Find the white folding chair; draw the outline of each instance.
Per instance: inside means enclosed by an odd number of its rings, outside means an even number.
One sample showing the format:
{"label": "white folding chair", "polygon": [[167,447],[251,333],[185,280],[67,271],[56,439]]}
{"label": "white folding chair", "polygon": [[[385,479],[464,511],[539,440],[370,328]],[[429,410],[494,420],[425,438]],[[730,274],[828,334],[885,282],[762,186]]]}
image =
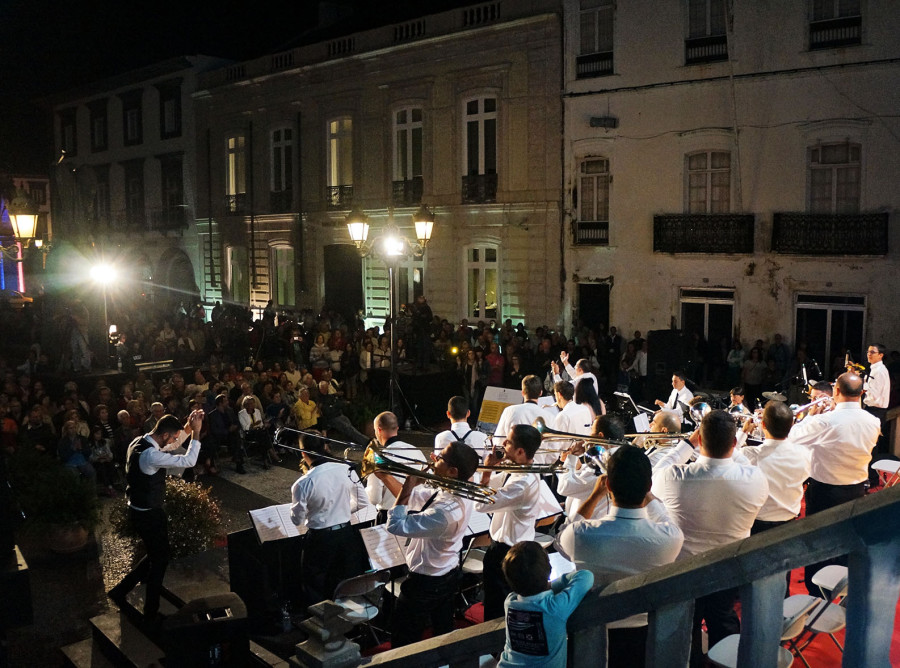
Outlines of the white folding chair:
{"label": "white folding chair", "polygon": [[884,488],[888,488],[900,482],[900,461],[888,459],[881,459],[871,464],[872,469],[877,471],[882,484]]}
{"label": "white folding chair", "polygon": [[389,580],[389,574],[386,570],[373,573],[367,573],[345,580],[338,584],[331,600],[345,609],[341,616],[355,624],[365,626],[371,635],[376,645],[381,643],[370,622],[380,613],[382,601],[383,588]]}

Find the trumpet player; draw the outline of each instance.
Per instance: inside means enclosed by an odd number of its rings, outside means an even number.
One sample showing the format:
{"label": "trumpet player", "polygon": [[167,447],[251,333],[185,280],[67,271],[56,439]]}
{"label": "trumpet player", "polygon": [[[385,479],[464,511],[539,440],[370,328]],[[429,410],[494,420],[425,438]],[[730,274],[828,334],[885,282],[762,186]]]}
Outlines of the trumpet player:
{"label": "trumpet player", "polygon": [[[423,479],[408,475],[401,487],[393,477],[381,472],[375,472],[397,498],[388,515],[387,530],[391,533],[409,539],[404,550],[410,576],[403,582],[393,617],[391,635],[392,647],[399,647],[419,641],[430,617],[434,636],[453,630],[454,598],[458,583],[459,553],[472,510],[472,502],[441,488],[437,490],[421,485]],[[446,445],[439,453],[432,455],[433,474],[442,478],[465,481],[473,476],[481,460],[473,448],[458,440]]]}
{"label": "trumpet player", "polygon": [[[586,449],[583,441],[577,441],[560,456],[566,468],[558,474],[557,493],[565,497],[565,513],[567,518],[573,518],[578,505],[591,494],[598,476],[602,473],[592,461],[584,461],[582,457],[586,455]],[[607,415],[596,417],[591,427],[590,437],[617,440],[624,440],[624,429],[619,421]],[[608,503],[604,497],[596,505],[589,519],[604,516],[608,510]]]}
{"label": "trumpet player", "polygon": [[[388,410],[377,415],[374,421],[375,440],[380,447],[382,456],[392,460],[391,453],[395,453],[401,463],[407,463],[411,459],[427,464],[425,456],[419,449],[412,445],[402,441],[399,437],[399,423],[395,414]],[[384,523],[387,517],[387,512],[395,502],[395,496],[385,484],[383,475],[367,478],[366,493],[370,502],[378,509],[377,523]],[[398,490],[401,485],[400,481],[392,477],[397,484]]]}
{"label": "trumpet player", "polygon": [[[512,546],[519,542],[533,540],[540,498],[540,477],[535,473],[516,472],[510,473],[483,471],[481,484],[490,486],[498,490],[493,504],[479,503],[475,505],[476,512],[489,512],[493,514],[489,530],[491,541],[483,560],[484,616],[485,621],[503,616],[505,599],[510,590],[502,571],[503,558]],[[503,442],[503,454],[488,453],[484,461],[486,466],[494,466],[505,459],[516,465],[531,466],[542,439],[539,431],[530,425],[516,424],[511,428]]]}

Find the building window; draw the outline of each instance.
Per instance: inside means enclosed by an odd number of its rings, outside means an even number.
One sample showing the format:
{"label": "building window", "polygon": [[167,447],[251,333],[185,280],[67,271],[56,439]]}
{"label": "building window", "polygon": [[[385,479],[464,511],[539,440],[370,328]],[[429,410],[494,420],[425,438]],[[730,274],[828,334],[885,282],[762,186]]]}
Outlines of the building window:
{"label": "building window", "polygon": [[186,212],[184,198],[183,171],[183,160],[181,154],[167,156],[161,161],[162,201],[162,206],[159,225],[166,229],[179,229],[186,221]]}
{"label": "building window", "polygon": [[687,213],[728,213],[730,209],[730,192],[731,186],[730,153],[719,151],[705,151],[686,155],[687,177]]}
{"label": "building window", "polygon": [[232,301],[239,304],[248,305],[250,300],[249,277],[249,264],[247,248],[242,246],[228,246],[226,250],[226,271],[225,282],[228,288],[230,297]]}
{"label": "building window", "polygon": [[818,364],[824,377],[833,378],[844,370],[845,353],[849,352],[853,360],[861,360],[865,355],[865,347],[866,298],[861,296],[810,294],[798,294],[795,299],[795,329],[794,342],[806,342],[807,357]]}
{"label": "building window", "polygon": [[47,183],[43,181],[29,181],[27,190],[28,192],[28,196],[32,203],[40,207],[47,205],[47,198],[46,194],[47,190]]}
{"label": "building window", "polygon": [[271,135],[272,159],[272,192],[279,192],[292,190],[293,176],[293,152],[292,129],[288,127],[274,129]]}
{"label": "building window", "polygon": [[294,306],[296,302],[295,295],[295,255],[294,248],[286,244],[278,244],[270,248],[271,288],[270,298],[280,306]]}
{"label": "building window", "polygon": [[142,143],[142,91],[138,90],[121,95],[123,111],[123,142],[125,146],[130,146],[137,145]]}
{"label": "building window", "polygon": [[180,137],[182,132],[181,80],[173,82],[168,82],[157,86],[160,102],[160,139]]}
{"label": "building window", "polygon": [[811,14],[809,44],[810,50],[841,47],[861,44],[861,33],[862,21],[860,0],[812,0],[811,7]]}
{"label": "building window", "polygon": [[576,62],[576,78],[584,78],[613,74],[613,34],[614,4],[613,0],[581,0],[580,7],[580,47]]}
{"label": "building window", "polygon": [[408,305],[413,303],[417,297],[424,294],[424,258],[420,257],[413,257],[402,260],[397,266],[396,275],[397,296],[399,303]]}
{"label": "building window", "polygon": [[99,152],[108,149],[108,139],[107,100],[103,99],[94,102],[88,105],[90,114],[91,148],[92,152]]}
{"label": "building window", "polygon": [[423,109],[410,107],[397,110],[394,114],[394,156],[392,198],[395,205],[402,206],[411,206],[421,202],[422,194],[423,132]]}
{"label": "building window", "polygon": [[497,247],[480,246],[467,249],[466,254],[466,269],[467,289],[466,293],[468,300],[465,317],[475,319],[497,319],[499,314],[498,293],[499,262]]}
{"label": "building window", "polygon": [[327,182],[328,205],[337,208],[346,208],[352,203],[353,169],[352,136],[352,119],[348,116],[332,119],[328,123]]}
{"label": "building window", "polygon": [[609,228],[609,189],[610,185],[609,162],[606,158],[591,158],[580,162],[577,201],[576,244],[607,245]]}
{"label": "building window", "polygon": [[847,143],[827,144],[814,147],[809,150],[809,212],[814,213],[833,213],[837,214],[858,213],[860,209],[861,175],[860,164],[861,148],[859,144]]}
{"label": "building window", "polygon": [[492,202],[496,200],[497,184],[497,99],[492,96],[465,101],[464,132],[465,140],[463,161],[464,165],[463,188],[463,203],[477,203]]}
{"label": "building window", "polygon": [[144,190],[144,167],[142,158],[124,163],[123,162],[125,181],[125,213],[127,225],[142,227],[145,221]]}
{"label": "building window", "polygon": [[[681,320],[681,330],[689,337],[698,334],[704,341],[708,341],[713,346],[717,346],[724,338],[730,347],[733,331],[734,290],[681,289],[680,294]],[[702,382],[701,378],[695,377],[696,382]]]}
{"label": "building window", "polygon": [[102,166],[94,166],[93,169],[96,181],[94,192],[94,217],[96,221],[107,224],[110,219],[110,198],[109,175],[109,164]]}
{"label": "building window", "polygon": [[239,134],[226,137],[226,165],[225,176],[226,198],[226,210],[231,213],[239,213],[244,210],[246,189],[246,153],[245,149],[246,141],[244,134]]}
{"label": "building window", "polygon": [[727,44],[726,28],[727,18],[724,0],[688,0],[688,37],[685,44],[685,64],[712,62],[728,59]]}
{"label": "building window", "polygon": [[60,149],[64,151],[68,157],[73,157],[77,156],[77,129],[76,122],[77,116],[75,108],[60,111]]}

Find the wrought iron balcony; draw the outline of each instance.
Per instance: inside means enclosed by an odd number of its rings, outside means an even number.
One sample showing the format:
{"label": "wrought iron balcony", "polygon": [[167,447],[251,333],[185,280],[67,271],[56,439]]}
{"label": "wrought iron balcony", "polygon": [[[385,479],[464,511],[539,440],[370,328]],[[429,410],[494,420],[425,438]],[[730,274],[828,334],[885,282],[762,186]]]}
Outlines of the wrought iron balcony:
{"label": "wrought iron balcony", "polygon": [[187,225],[187,210],[186,206],[182,205],[147,210],[148,231],[174,231],[184,229]]}
{"label": "wrought iron balcony", "polygon": [[728,60],[727,39],[725,34],[698,38],[685,39],[685,63],[688,65]]}
{"label": "wrought iron balcony", "polygon": [[664,214],[654,216],[654,231],[653,248],[655,252],[670,253],[752,253],[754,249],[754,214]]}
{"label": "wrought iron balcony", "polygon": [[246,210],[246,206],[247,198],[246,193],[229,194],[225,196],[225,212],[229,214],[243,214]]}
{"label": "wrought iron balcony", "polygon": [[328,208],[341,209],[350,209],[353,199],[353,185],[339,185],[326,187],[326,204]]}
{"label": "wrought iron balcony", "polygon": [[577,56],[576,61],[576,78],[580,79],[608,75],[613,74],[613,52],[609,51]]}
{"label": "wrought iron balcony", "polygon": [[786,212],[773,214],[772,252],[783,254],[820,255],[887,255],[889,213],[839,214],[823,214]]}
{"label": "wrought iron balcony", "polygon": [[472,175],[462,177],[462,204],[479,203],[492,203],[496,201],[498,178],[497,173],[492,174]]}
{"label": "wrought iron balcony", "polygon": [[270,213],[286,213],[290,212],[293,205],[293,191],[290,189],[287,190],[277,191],[270,191]]}
{"label": "wrought iron balcony", "polygon": [[861,44],[861,16],[853,16],[820,21],[810,22],[810,50],[832,48],[844,46]]}
{"label": "wrought iron balcony", "polygon": [[608,246],[609,242],[609,225],[608,221],[598,222],[574,221],[574,244],[579,245]]}
{"label": "wrought iron balcony", "polygon": [[422,177],[417,177],[407,180],[392,181],[392,201],[395,206],[412,206],[420,204],[422,200],[423,190],[423,181]]}

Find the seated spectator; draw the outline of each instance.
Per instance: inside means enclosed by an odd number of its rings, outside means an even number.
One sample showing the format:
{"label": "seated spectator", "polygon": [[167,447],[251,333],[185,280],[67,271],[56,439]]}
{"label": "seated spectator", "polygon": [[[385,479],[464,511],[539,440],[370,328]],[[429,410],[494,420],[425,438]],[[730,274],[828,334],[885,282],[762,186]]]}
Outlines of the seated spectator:
{"label": "seated spectator", "polygon": [[242,408],[238,415],[241,428],[245,440],[250,443],[254,443],[264,448],[269,461],[273,463],[282,463],[272,445],[263,420],[263,415],[258,402],[253,396],[248,396],[243,399]]}
{"label": "seated spectator", "polygon": [[113,440],[105,436],[102,427],[97,425],[92,428],[90,442],[89,460],[96,472],[98,481],[103,489],[103,494],[112,498],[116,495],[113,485],[117,478],[117,474],[113,458]]}
{"label": "seated spectator", "polygon": [[89,455],[89,448],[85,446],[86,442],[77,432],[78,424],[73,420],[67,420],[63,425],[62,435],[57,447],[57,455],[63,465],[76,471],[83,477],[93,482],[96,482],[96,473],[93,467],[89,462],[85,455]]}

